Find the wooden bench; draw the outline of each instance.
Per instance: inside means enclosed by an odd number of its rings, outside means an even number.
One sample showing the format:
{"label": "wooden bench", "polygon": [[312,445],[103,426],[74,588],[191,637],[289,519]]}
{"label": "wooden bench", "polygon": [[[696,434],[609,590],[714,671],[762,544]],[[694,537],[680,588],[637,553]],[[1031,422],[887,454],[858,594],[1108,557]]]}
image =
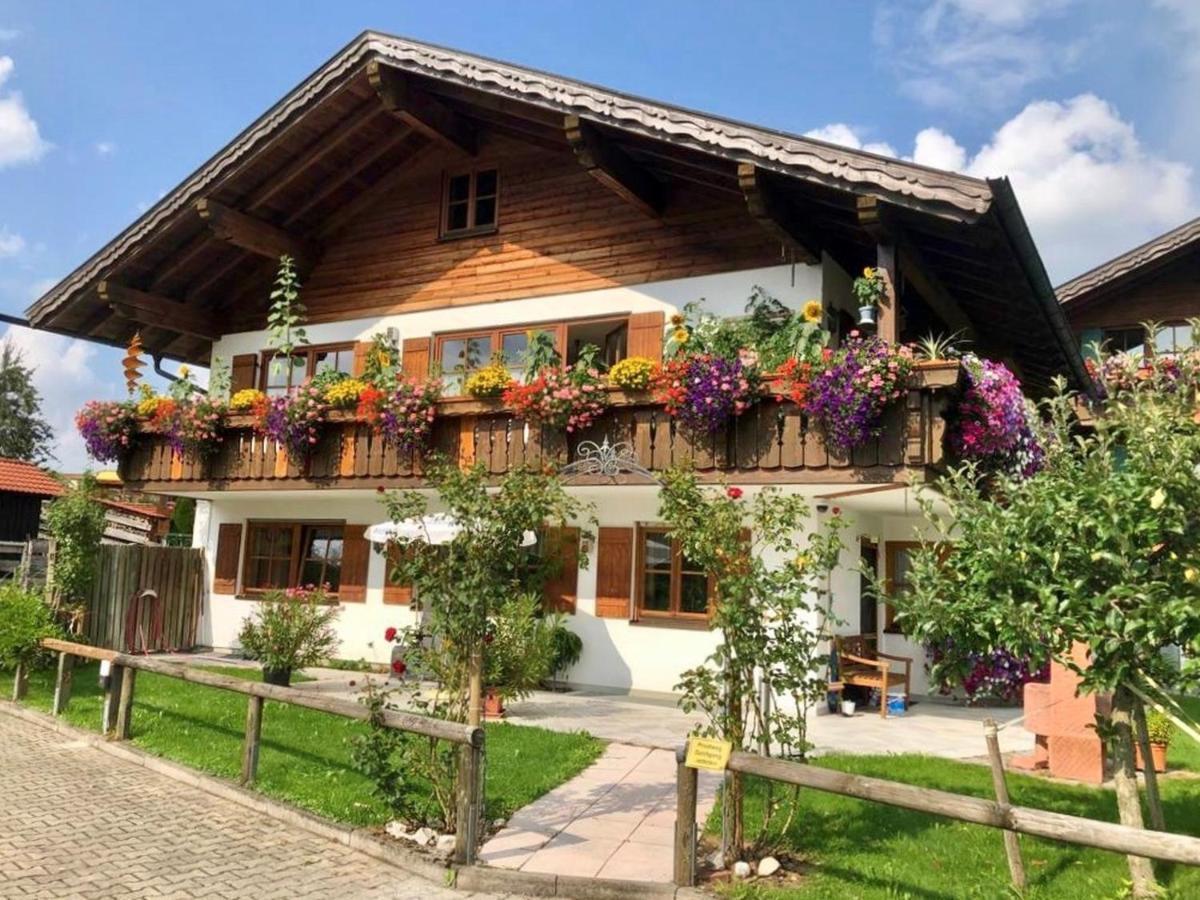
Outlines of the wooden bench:
{"label": "wooden bench", "polygon": [[[848,685],[876,689],[880,692],[880,715],[887,718],[888,692],[892,685],[903,685],[905,708],[907,709],[910,691],[912,659],[879,652],[868,645],[863,636],[834,636],[834,649],[837,659],[837,673],[842,686]],[[904,673],[890,671],[893,663],[903,663]]]}

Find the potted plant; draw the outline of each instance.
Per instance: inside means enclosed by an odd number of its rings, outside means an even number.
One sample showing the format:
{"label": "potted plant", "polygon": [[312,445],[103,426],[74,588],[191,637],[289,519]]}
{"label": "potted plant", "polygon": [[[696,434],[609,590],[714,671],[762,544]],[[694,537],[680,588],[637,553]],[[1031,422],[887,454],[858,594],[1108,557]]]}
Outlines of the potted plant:
{"label": "potted plant", "polygon": [[503,394],[504,403],[511,408],[518,417],[534,425],[542,425],[572,433],[584,430],[593,424],[605,410],[608,398],[602,387],[598,371],[581,357],[581,361],[572,367],[550,367],[542,369],[528,384],[513,384]]}
{"label": "potted plant", "polygon": [[[1148,713],[1146,717],[1147,731],[1149,739],[1152,764],[1155,772],[1160,773],[1165,772],[1167,767],[1166,755],[1175,729],[1173,722],[1163,713],[1153,710]],[[1137,750],[1137,766],[1140,770],[1145,768],[1145,763],[1139,746]]]}
{"label": "potted plant", "polygon": [[266,592],[256,611],[245,619],[238,638],[246,657],[261,662],[263,669],[263,682],[288,687],[293,672],[332,656],[339,644],[334,623],[340,611],[322,586]]}
{"label": "potted plant", "polygon": [[654,361],[646,357],[633,356],[620,360],[612,366],[608,373],[609,384],[628,392],[640,392],[648,390],[651,385],[657,365]]}
{"label": "potted plant", "polygon": [[852,286],[852,291],[858,304],[859,324],[866,325],[876,325],[876,310],[883,302],[887,294],[886,281],[881,271],[872,267],[865,267],[861,276],[854,279]]}
{"label": "potted plant", "polygon": [[693,355],[677,355],[661,368],[655,380],[656,399],[664,404],[667,413],[680,421],[685,428],[697,434],[714,434],[732,417],[741,416],[758,398],[758,380],[755,368],[744,365],[741,359],[730,359],[706,353]]}
{"label": "potted plant", "polygon": [[486,400],[499,398],[513,385],[513,379],[508,369],[501,358],[495,358],[485,366],[470,374],[466,379],[464,385],[465,392],[476,399]]}
{"label": "potted plant", "polygon": [[484,714],[486,718],[501,718],[505,715],[504,703],[529,695],[550,674],[555,658],[555,646],[553,622],[539,616],[541,601],[538,595],[531,593],[517,596],[504,602],[491,619],[485,640],[484,663]]}
{"label": "potted plant", "polygon": [[137,429],[137,413],[133,402],[99,401],[90,401],[76,414],[76,425],[90,456],[99,462],[117,462],[132,449]]}
{"label": "potted plant", "polygon": [[397,383],[394,390],[385,392],[369,386],[359,394],[358,414],[373,426],[374,430],[383,436],[387,442],[404,452],[422,449],[431,434],[442,389],[441,380],[420,381],[416,379],[404,379]]}

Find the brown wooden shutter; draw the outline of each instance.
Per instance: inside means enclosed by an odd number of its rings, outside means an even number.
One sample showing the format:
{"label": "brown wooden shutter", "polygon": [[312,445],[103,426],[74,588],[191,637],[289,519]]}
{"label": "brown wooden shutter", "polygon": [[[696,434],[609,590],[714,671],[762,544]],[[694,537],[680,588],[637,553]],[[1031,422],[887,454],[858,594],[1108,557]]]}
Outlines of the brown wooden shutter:
{"label": "brown wooden shutter", "polygon": [[596,617],[628,619],[631,613],[630,604],[632,583],[634,530],[630,528],[610,527],[600,527],[598,538],[597,563]]}
{"label": "brown wooden shutter", "polygon": [[385,578],[383,592],[383,602],[387,604],[406,605],[411,602],[413,591],[412,585],[407,583],[401,583],[393,581],[393,562],[401,553],[408,553],[412,551],[394,544],[389,546],[387,554],[388,561],[385,570]]}
{"label": "brown wooden shutter", "polygon": [[338,599],[342,602],[363,602],[366,598],[366,589],[371,547],[364,534],[368,526],[364,524],[346,524],[343,528],[343,550]]}
{"label": "brown wooden shutter", "polygon": [[233,356],[231,366],[231,393],[235,393],[239,390],[257,388],[258,370],[259,354],[241,354]]}
{"label": "brown wooden shutter", "polygon": [[543,593],[546,609],[573,614],[576,608],[578,573],[580,529],[576,527],[554,527],[544,529],[544,544],[546,556],[561,560],[561,568],[544,584]]}
{"label": "brown wooden shutter", "polygon": [[429,377],[431,341],[429,337],[407,339],[403,341],[401,362],[403,375],[407,378],[425,379]]}
{"label": "brown wooden shutter", "polygon": [[367,357],[372,346],[372,342],[368,341],[364,342],[357,342],[354,347],[354,351],[352,365],[352,377],[361,377],[365,372]]}
{"label": "brown wooden shutter", "polygon": [[662,311],[631,314],[628,321],[628,357],[647,357],[656,362],[662,360],[665,317]]}
{"label": "brown wooden shutter", "polygon": [[217,547],[214,567],[213,590],[215,594],[236,594],[241,545],[242,527],[241,523],[224,523],[219,525]]}

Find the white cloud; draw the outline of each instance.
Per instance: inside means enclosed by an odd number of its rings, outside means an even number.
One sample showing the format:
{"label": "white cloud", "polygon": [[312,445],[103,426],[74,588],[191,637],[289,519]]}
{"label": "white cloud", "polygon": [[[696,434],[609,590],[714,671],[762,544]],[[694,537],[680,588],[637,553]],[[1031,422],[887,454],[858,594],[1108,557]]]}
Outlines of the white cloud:
{"label": "white cloud", "polygon": [[0,42],[13,41],[20,37],[20,31],[15,29],[7,28],[0,28]]}
{"label": "white cloud", "polygon": [[18,255],[23,252],[26,246],[25,239],[19,234],[9,231],[7,227],[0,226],[0,258],[13,257]]}
{"label": "white cloud", "polygon": [[872,142],[864,140],[860,135],[857,128],[844,123],[833,123],[808,131],[805,136],[826,142],[868,152],[889,156],[897,156],[896,150],[885,142]]}
{"label": "white cloud", "polygon": [[[38,161],[51,146],[41,137],[37,123],[31,116],[19,91],[0,93],[0,169],[13,165]],[[0,55],[0,89],[4,86],[14,70],[15,65],[11,57]]]}
{"label": "white cloud", "polygon": [[94,148],[96,152],[99,156],[108,156],[114,154],[117,149],[116,143],[111,141],[99,141],[95,143]]}
{"label": "white cloud", "polygon": [[[1052,279],[1060,282],[1195,216],[1200,207],[1191,167],[1149,151],[1140,141],[1134,129],[1111,104],[1089,93],[1064,102],[1034,101],[998,128],[988,142],[972,155],[950,135],[936,128],[925,128],[915,138],[912,161],[982,177],[1009,176]],[[845,144],[856,147],[862,142],[852,128]]]}
{"label": "white cloud", "polygon": [[997,108],[1009,103],[1027,87],[1075,66],[1089,37],[1084,36],[1067,41],[1047,35],[1042,26],[1078,1],[1074,0],[895,0],[877,7],[872,35],[881,59],[895,71],[900,91],[920,102],[937,107]]}

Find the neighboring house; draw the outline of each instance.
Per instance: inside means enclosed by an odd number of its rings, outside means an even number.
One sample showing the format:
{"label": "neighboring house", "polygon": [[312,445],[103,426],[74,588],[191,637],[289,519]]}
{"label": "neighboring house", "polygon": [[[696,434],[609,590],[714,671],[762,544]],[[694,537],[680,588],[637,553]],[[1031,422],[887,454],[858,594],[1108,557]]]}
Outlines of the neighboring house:
{"label": "neighboring house", "polygon": [[[522,347],[528,328],[550,331],[568,359],[584,341],[602,345],[609,357],[661,355],[664,323],[687,303],[704,297],[712,313],[740,314],[755,285],[792,307],[820,298],[839,335],[854,327],[851,278],[867,265],[885,268],[897,298],[881,315],[880,334],[893,340],[961,330],[981,352],[1006,360],[1035,392],[1061,372],[1082,385],[1083,362],[1008,182],[962,176],[645,100],[550,74],[371,32],[357,38],[30,308],[34,326],[123,345],[137,328],[149,354],[204,364],[215,354],[232,362],[234,387],[280,392],[326,366],[356,372],[372,335],[395,329],[408,375],[446,374],[454,391],[459,363]],[[386,560],[367,546],[362,530],[383,517],[375,487],[421,486],[420,462],[385,445],[364,426],[347,422],[301,467],[247,430],[232,432],[216,462],[204,466],[173,457],[162,441],[151,441],[123,464],[128,487],[207,500],[196,513],[194,539],[207,553],[213,584],[201,640],[219,647],[235,645],[240,623],[264,589],[329,580],[341,601],[342,656],[387,659],[383,628],[413,622],[409,592],[385,580]],[[942,400],[957,371],[929,372],[887,420],[884,437],[847,459],[831,458],[798,414],[751,413],[719,441],[690,441],[648,400],[611,409],[590,437],[627,443],[651,472],[688,459],[706,480],[755,488],[768,483],[812,499],[820,517],[838,506],[851,525],[844,565],[833,577],[832,604],[842,633],[865,633],[884,650],[923,658],[923,653],[890,627],[889,609],[863,599],[858,558],[874,562],[900,591],[919,515],[909,487],[942,460]],[[660,525],[654,483],[629,474],[576,478],[570,489],[594,504],[600,527],[585,567],[571,563],[550,590],[585,644],[571,681],[614,690],[672,691],[682,670],[700,663],[716,643],[705,625],[711,601]],[[577,459],[578,438],[564,444],[470,398],[449,397],[441,404],[433,444],[463,462],[484,461],[496,473],[546,456]],[[310,341],[281,372],[268,365],[264,310],[281,253],[300,261]]]}
{"label": "neighboring house", "polygon": [[32,463],[19,460],[0,458],[0,541],[22,541],[38,537],[43,505],[47,501],[63,494],[63,486],[51,474]]}
{"label": "neighboring house", "polygon": [[[102,471],[95,474],[96,498],[105,509],[105,528],[101,542],[111,544],[162,544],[169,532],[174,505],[161,496],[149,495],[128,489],[115,471]],[[74,486],[83,478],[80,474],[62,475],[67,484]]]}
{"label": "neighboring house", "polygon": [[1086,352],[1099,341],[1114,351],[1143,352],[1146,340],[1145,322],[1157,322],[1156,348],[1163,353],[1175,351],[1192,346],[1192,330],[1187,320],[1200,317],[1200,218],[1196,218],[1057,287],[1057,293],[1072,327]]}

